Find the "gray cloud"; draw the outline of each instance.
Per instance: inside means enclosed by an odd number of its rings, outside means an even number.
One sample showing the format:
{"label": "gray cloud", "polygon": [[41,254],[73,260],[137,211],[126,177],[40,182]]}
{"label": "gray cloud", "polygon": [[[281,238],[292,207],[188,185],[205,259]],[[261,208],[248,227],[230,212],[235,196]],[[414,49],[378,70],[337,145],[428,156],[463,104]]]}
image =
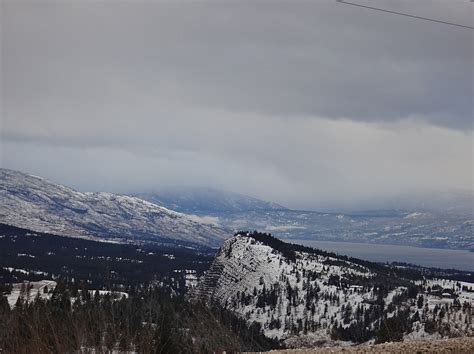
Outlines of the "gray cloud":
{"label": "gray cloud", "polygon": [[[51,143],[45,140],[39,146],[36,140],[13,139],[4,144],[4,165],[14,168],[25,169],[86,190],[127,191],[190,184],[215,187],[243,192],[299,208],[353,208],[358,205],[369,205],[401,194],[458,188],[472,189],[472,160],[473,134],[412,122],[379,125],[344,120],[334,121],[326,119],[296,119],[289,125],[287,119],[243,114],[223,117],[218,113],[207,112],[201,115],[195,112],[194,120],[174,119],[161,128],[158,124],[141,127],[109,127],[107,134],[111,141],[115,139],[117,143],[106,146],[98,143],[72,145],[69,139],[64,143]],[[95,131],[89,138],[98,142],[105,131]],[[80,133],[80,127],[70,127]]]}
{"label": "gray cloud", "polygon": [[[87,190],[106,188],[122,191],[175,183],[210,185],[249,193],[296,206],[322,207],[390,196],[411,189],[472,188],[473,31],[379,13],[322,0],[311,2],[108,2],[1,2],[2,165],[42,174]],[[379,2],[376,6],[472,25],[472,5],[468,2]]]}

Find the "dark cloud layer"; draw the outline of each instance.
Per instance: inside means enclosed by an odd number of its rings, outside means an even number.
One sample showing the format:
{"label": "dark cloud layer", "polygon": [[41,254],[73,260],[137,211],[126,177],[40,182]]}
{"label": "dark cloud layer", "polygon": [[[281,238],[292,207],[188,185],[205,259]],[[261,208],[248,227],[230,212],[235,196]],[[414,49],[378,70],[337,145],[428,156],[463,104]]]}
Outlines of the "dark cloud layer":
{"label": "dark cloud layer", "polygon": [[[361,9],[331,1],[217,1],[83,2],[6,1],[1,2],[2,165],[48,175],[84,188],[95,189],[106,185],[117,190],[145,188],[172,183],[213,185],[254,194],[299,206],[320,206],[386,197],[407,189],[472,188],[473,149],[473,31]],[[473,4],[460,1],[377,1],[377,6],[472,26]],[[90,172],[89,176],[78,177],[75,161]],[[253,171],[254,179],[248,178],[248,170]]]}

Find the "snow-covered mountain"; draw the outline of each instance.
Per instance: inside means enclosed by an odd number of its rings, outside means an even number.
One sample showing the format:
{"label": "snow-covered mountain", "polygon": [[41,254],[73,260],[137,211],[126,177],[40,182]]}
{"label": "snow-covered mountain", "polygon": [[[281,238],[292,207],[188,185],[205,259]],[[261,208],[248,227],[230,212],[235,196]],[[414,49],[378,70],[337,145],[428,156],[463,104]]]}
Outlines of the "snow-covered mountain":
{"label": "snow-covered mountain", "polygon": [[474,284],[437,278],[413,269],[380,265],[295,245],[285,243],[266,234],[254,233],[241,233],[225,242],[218,253],[210,269],[192,293],[191,298],[219,305],[234,311],[243,318],[260,324],[266,336],[281,339],[291,346],[333,344],[339,341],[358,343],[376,340],[380,341],[422,338],[438,338],[444,335],[457,335],[474,334],[470,307],[474,305]]}
{"label": "snow-covered mountain", "polygon": [[435,193],[431,196],[400,197],[386,203],[392,207],[385,209],[352,211],[351,213],[337,212],[323,212],[288,209],[278,204],[235,193],[196,187],[181,188],[175,187],[162,192],[134,194],[135,196],[176,211],[209,217],[222,227],[233,231],[244,230],[258,230],[271,233],[280,238],[300,240],[337,241],[402,245],[433,248],[474,249],[473,231],[474,221],[473,209],[474,195],[467,190],[456,193]]}
{"label": "snow-covered mountain", "polygon": [[163,191],[133,194],[135,196],[151,202],[180,212],[201,215],[217,215],[242,212],[255,211],[282,210],[286,210],[286,208],[276,203],[266,201],[245,195],[237,193],[209,188],[199,187],[173,187]]}
{"label": "snow-covered mountain", "polygon": [[28,229],[35,231],[73,237],[81,237],[102,240],[126,242],[172,242],[185,243],[213,247],[219,246],[229,235],[222,229],[214,225],[210,221],[196,216],[179,213],[138,198],[107,193],[84,193],[76,191],[64,186],[52,183],[42,178],[6,169],[0,169],[0,223]]}

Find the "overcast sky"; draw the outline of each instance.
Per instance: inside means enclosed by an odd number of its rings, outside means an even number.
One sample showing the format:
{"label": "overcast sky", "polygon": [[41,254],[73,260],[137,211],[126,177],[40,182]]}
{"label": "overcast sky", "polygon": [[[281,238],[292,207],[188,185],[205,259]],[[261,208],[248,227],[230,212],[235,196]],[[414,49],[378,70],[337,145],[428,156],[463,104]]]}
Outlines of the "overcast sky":
{"label": "overcast sky", "polygon": [[[378,205],[398,195],[423,191],[461,189],[473,190],[474,157],[473,122],[473,30],[373,11],[329,0],[289,1],[43,1],[1,0],[1,129],[0,166],[41,175],[80,190],[101,190],[127,192],[159,189],[169,185],[208,186],[249,194],[297,208],[320,209]],[[470,26],[474,26],[473,5],[469,0],[417,1],[358,0],[354,2]]]}

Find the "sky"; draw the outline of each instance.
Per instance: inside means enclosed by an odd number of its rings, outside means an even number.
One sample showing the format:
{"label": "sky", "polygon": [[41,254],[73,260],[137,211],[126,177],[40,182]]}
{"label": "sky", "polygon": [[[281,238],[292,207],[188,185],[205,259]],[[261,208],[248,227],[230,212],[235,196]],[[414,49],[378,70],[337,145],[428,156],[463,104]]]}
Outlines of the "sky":
{"label": "sky", "polygon": [[[127,193],[165,189],[169,186],[205,186],[248,194],[292,207],[318,210],[379,207],[401,195],[454,190],[473,191],[474,157],[473,120],[474,30],[369,10],[331,0],[297,1],[73,1],[46,1],[0,0],[0,166],[39,175],[80,190]],[[474,4],[468,0],[442,0],[396,1],[353,0],[357,3],[474,27]]]}

